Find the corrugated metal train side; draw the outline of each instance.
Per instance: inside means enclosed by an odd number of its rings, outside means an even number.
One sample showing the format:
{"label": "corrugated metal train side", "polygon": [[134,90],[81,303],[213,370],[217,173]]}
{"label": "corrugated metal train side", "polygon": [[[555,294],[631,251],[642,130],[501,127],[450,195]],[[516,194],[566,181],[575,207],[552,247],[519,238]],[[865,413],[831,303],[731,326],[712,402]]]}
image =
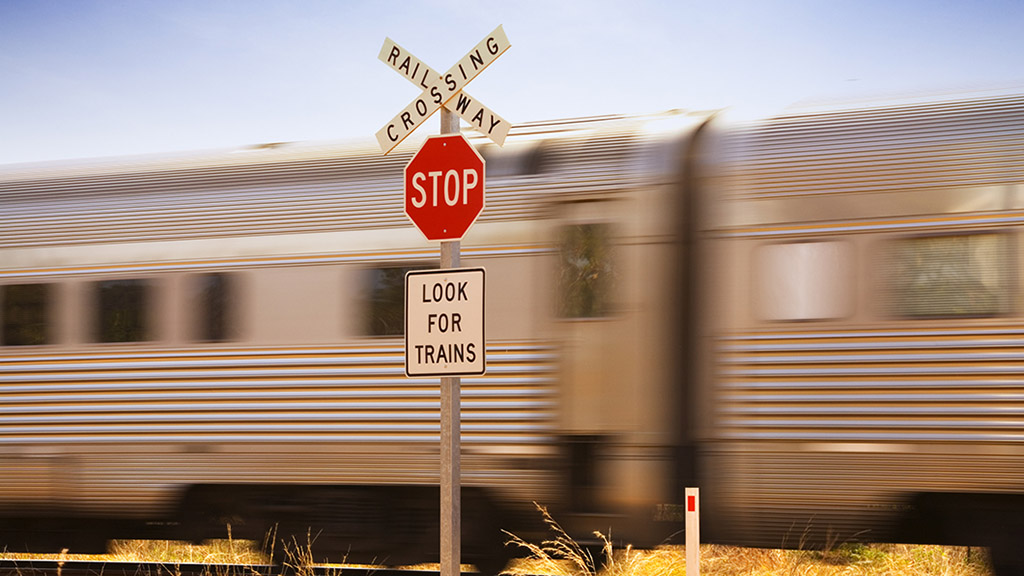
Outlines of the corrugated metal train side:
{"label": "corrugated metal train side", "polygon": [[1024,382],[1021,361],[1021,218],[1024,208],[1024,98],[999,95],[967,99],[800,112],[738,126],[720,139],[714,176],[717,208],[705,229],[710,253],[726,262],[707,283],[710,294],[719,294],[706,330],[715,359],[705,370],[714,373],[713,416],[703,421],[709,504],[722,539],[768,546],[820,546],[852,541],[916,540],[997,546],[1005,559],[1005,534],[1019,534],[1024,472]]}
{"label": "corrugated metal train side", "polygon": [[[55,166],[16,166],[0,175],[0,291],[11,328],[0,344],[0,511],[3,537],[46,547],[102,547],[103,539],[144,533],[198,539],[223,536],[229,523],[235,536],[261,539],[273,525],[304,538],[312,522],[321,533],[317,548],[367,560],[420,561],[436,556],[436,514],[439,465],[438,379],[407,379],[404,374],[400,325],[400,281],[403,270],[435,266],[437,255],[402,214],[402,170],[415,150],[405,145],[386,157],[371,147],[294,145],[229,152]],[[488,268],[487,373],[463,379],[462,432],[467,557],[493,571],[507,554],[500,529],[515,529],[520,512],[539,519],[532,502],[558,508],[575,486],[567,480],[566,437],[589,437],[595,423],[572,422],[565,407],[602,390],[581,377],[565,387],[567,349],[593,354],[597,341],[574,346],[564,335],[578,324],[640,326],[624,308],[608,323],[558,317],[554,293],[565,214],[581,206],[616,206],[617,243],[643,254],[672,234],[668,219],[653,230],[641,225],[651,214],[633,210],[653,194],[671,195],[676,177],[675,152],[693,120],[677,114],[648,119],[610,118],[517,126],[504,150],[481,144],[487,163],[487,207],[463,243],[462,264]],[[639,411],[625,424],[596,422],[598,432],[618,434],[619,469],[653,451],[660,470],[671,466],[671,451],[644,431]],[[667,479],[658,479],[659,493],[642,494],[635,478],[608,482],[601,506],[606,519],[620,505],[647,507],[670,497]],[[199,289],[210,277],[229,291],[214,314]],[[599,353],[630,371],[641,358],[631,351]],[[646,285],[620,290],[620,303],[643,301]],[[45,328],[11,319],[45,308]],[[200,328],[214,316],[224,316],[228,324],[203,337]],[[683,127],[651,131],[644,126],[667,121]],[[142,301],[136,318],[120,306]],[[634,269],[645,278],[648,264],[636,261]],[[122,294],[109,303],[104,292]],[[665,378],[645,384],[653,391]]]}
{"label": "corrugated metal train side", "polygon": [[[488,373],[463,380],[463,468],[470,533],[497,532],[485,520],[505,522],[538,502],[550,507],[573,536],[601,531],[640,545],[655,545],[678,531],[684,484],[700,484],[706,536],[718,541],[765,546],[823,546],[851,540],[912,540],[993,545],[1000,567],[1018,563],[1006,538],[1024,533],[1024,434],[1019,273],[1024,255],[1024,97],[993,96],[802,111],[742,124],[704,113],[538,123],[516,127],[503,150],[480,144],[487,163],[487,206],[463,244],[463,264],[488,269]],[[163,519],[211,530],[263,507],[254,532],[275,517],[315,517],[379,557],[400,547],[418,558],[433,553],[408,526],[433,526],[438,454],[437,381],[405,379],[394,302],[403,270],[433,266],[437,255],[402,215],[401,174],[412,144],[384,157],[369,147],[284,146],[231,153],[9,170],[0,179],[0,287],[49,285],[35,297],[52,303],[47,343],[0,344],[0,482],[0,511],[12,517]],[[149,304],[137,342],[103,342],[106,327],[99,293],[108,288],[146,293]],[[197,280],[219,274],[232,290],[231,329],[212,338],[197,338]],[[471,542],[471,551],[483,562],[493,543]],[[375,532],[358,540],[373,512]]]}

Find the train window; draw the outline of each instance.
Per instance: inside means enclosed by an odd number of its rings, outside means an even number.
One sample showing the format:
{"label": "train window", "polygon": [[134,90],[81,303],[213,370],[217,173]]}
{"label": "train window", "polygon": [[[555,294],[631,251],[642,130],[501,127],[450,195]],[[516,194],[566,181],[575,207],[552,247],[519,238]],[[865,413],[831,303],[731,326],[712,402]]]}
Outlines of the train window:
{"label": "train window", "polygon": [[52,287],[48,284],[21,284],[0,287],[0,302],[2,302],[2,311],[0,315],[3,324],[2,337],[2,344],[8,346],[31,345],[40,345],[50,343],[50,307]]}
{"label": "train window", "polygon": [[753,286],[754,311],[760,319],[773,321],[806,321],[844,318],[852,315],[855,297],[854,252],[849,242],[817,241],[767,245],[759,247],[754,253]]}
{"label": "train window", "polygon": [[198,275],[191,279],[192,297],[189,301],[195,304],[195,336],[197,340],[207,342],[217,342],[229,340],[232,336],[232,300],[234,288],[234,282],[231,275],[224,273],[212,273]]}
{"label": "train window", "polygon": [[139,279],[122,279],[96,282],[97,312],[96,332],[95,339],[99,342],[133,342],[144,341],[150,338],[148,322],[150,286],[147,281]]}
{"label": "train window", "polygon": [[368,270],[369,276],[369,290],[365,333],[371,336],[400,336],[404,334],[405,276],[408,271],[428,269],[432,267],[425,265],[405,266],[385,267]]}
{"label": "train window", "polygon": [[513,176],[532,175],[540,173],[542,169],[542,152],[544,148],[543,142],[509,142],[500,148],[492,144],[483,145],[479,150],[486,163],[486,175],[490,178]]}
{"label": "train window", "polygon": [[585,223],[567,226],[562,229],[559,274],[559,316],[565,318],[597,318],[609,315],[612,307],[610,301],[615,272],[608,224]]}
{"label": "train window", "polygon": [[1011,306],[1012,259],[1010,252],[1010,236],[999,233],[973,233],[965,234],[904,238],[893,242],[889,251],[884,274],[889,290],[889,310],[893,316],[911,318],[968,317],[989,317],[1009,314]]}

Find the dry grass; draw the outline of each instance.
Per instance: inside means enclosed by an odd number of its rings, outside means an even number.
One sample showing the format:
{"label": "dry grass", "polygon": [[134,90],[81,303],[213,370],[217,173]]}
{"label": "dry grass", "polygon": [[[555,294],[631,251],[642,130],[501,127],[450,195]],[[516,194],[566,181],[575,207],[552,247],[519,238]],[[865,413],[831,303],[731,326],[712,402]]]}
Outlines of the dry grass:
{"label": "dry grass", "polygon": [[[986,550],[959,547],[847,544],[825,551],[758,549],[708,545],[701,545],[701,575],[710,576],[991,576]],[[649,550],[637,550],[629,547],[614,549],[609,538],[597,533],[604,543],[604,549],[595,557],[569,537],[545,509],[538,506],[553,538],[538,544],[527,542],[508,532],[509,545],[524,549],[530,557],[511,564],[504,574],[511,576],[523,576],[541,574],[557,576],[685,576],[685,546],[664,546]],[[185,542],[128,540],[112,542],[107,556],[67,554],[45,556],[36,554],[0,554],[2,559],[48,558],[66,560],[91,560],[157,562],[171,565],[188,563],[214,565],[228,564],[255,567],[269,563],[271,549],[264,543],[232,539],[229,528],[227,538],[198,545]],[[307,534],[307,542],[292,541],[284,549],[284,564],[290,574],[308,576],[310,567],[319,564],[310,553],[316,535]],[[255,576],[256,570],[245,573]]]}
{"label": "dry grass", "polygon": [[[701,575],[708,576],[988,576],[992,575],[986,551],[961,547],[851,544],[839,546],[827,551],[760,549],[710,545],[701,545]],[[532,574],[548,574],[556,576],[685,576],[685,546],[662,546],[653,550],[613,549],[610,539],[599,533],[595,534],[605,542],[602,558],[595,558],[571,539],[543,507],[538,507],[553,537],[539,544],[529,543],[508,532],[509,545],[521,548],[529,553],[529,558],[512,563],[504,573],[508,576],[526,576]]]}
{"label": "dry grass", "polygon": [[[507,545],[525,549],[529,554],[529,558],[522,566],[515,564],[503,573],[510,576],[527,576],[531,574],[547,574],[559,576],[595,576],[598,566],[592,555],[567,534],[543,506],[536,505],[543,519],[554,537],[539,544],[530,543],[507,531],[503,531],[509,538]],[[606,552],[612,548],[609,539],[604,539]]]}
{"label": "dry grass", "polygon": [[958,547],[907,545],[856,545],[843,545],[827,552],[813,551],[769,550],[714,546],[701,546],[701,573],[713,576],[773,576],[805,575],[838,576],[842,575],[887,576],[991,576],[987,553],[983,550]]}
{"label": "dry grass", "polygon": [[[877,545],[858,547],[857,553],[831,553],[770,549],[758,549],[711,545],[701,545],[701,574],[705,576],[981,576],[992,575],[984,550],[973,549],[968,557],[968,548],[933,546]],[[613,551],[611,558],[600,564],[594,572],[579,569],[581,559],[562,559],[551,557],[534,557],[513,563],[505,573],[511,576],[524,576],[528,574],[549,574],[561,576],[683,576],[687,573],[685,566],[685,546],[665,546],[650,550],[625,549]]]}
{"label": "dry grass", "polygon": [[227,538],[207,541],[201,544],[179,541],[133,540],[114,540],[109,542],[107,554],[78,554],[65,550],[58,554],[44,554],[24,552],[11,552],[4,549],[0,554],[0,560],[28,560],[32,559],[78,561],[103,561],[146,562],[174,564],[203,564],[208,565],[225,564],[249,566],[270,564],[270,556],[258,542],[234,539],[231,534],[231,528],[227,525]]}
{"label": "dry grass", "polygon": [[110,542],[109,553],[103,558],[112,561],[155,562],[173,564],[208,564],[263,565],[269,563],[269,557],[260,550],[257,543],[252,541],[226,540],[213,540],[198,544],[176,541],[118,540]]}

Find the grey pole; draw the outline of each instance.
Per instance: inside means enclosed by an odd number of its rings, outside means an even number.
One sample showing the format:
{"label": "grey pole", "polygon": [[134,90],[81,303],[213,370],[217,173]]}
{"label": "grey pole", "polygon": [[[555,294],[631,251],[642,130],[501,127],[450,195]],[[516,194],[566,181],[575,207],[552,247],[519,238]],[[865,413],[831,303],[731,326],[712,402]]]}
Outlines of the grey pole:
{"label": "grey pole", "polygon": [[[460,377],[442,377],[441,381],[440,440],[441,476],[440,517],[440,576],[461,576],[461,440],[460,436],[461,418]],[[440,255],[440,269],[456,268],[460,267],[460,241],[441,242]],[[460,125],[458,116],[443,106],[440,111],[442,134],[459,134]]]}

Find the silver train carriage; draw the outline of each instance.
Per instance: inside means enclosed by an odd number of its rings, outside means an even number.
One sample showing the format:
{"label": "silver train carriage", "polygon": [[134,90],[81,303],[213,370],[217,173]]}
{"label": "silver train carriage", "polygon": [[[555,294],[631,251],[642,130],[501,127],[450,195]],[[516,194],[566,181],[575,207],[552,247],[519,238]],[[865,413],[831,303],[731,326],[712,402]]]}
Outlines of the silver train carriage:
{"label": "silver train carriage", "polygon": [[[704,534],[714,541],[770,546],[821,546],[849,540],[975,543],[994,546],[998,563],[1012,563],[1024,475],[1017,277],[1024,185],[1024,97],[990,97],[797,112],[759,121],[731,122],[726,114],[692,112],[517,125],[503,150],[474,141],[487,160],[487,207],[464,240],[462,265],[487,268],[487,374],[462,381],[464,555],[486,572],[497,571],[508,553],[501,529],[535,537],[538,502],[584,544],[595,530],[644,547],[680,537],[684,486],[701,486]],[[0,175],[0,530],[9,546],[99,548],[111,537],[212,538],[232,534],[259,540],[276,525],[279,535],[317,533],[320,550],[396,564],[436,558],[439,454],[438,381],[405,378],[402,353],[404,272],[437,266],[437,246],[426,243],[402,212],[402,172],[417,144],[406,144],[387,157],[370,146],[281,144],[230,151],[71,164],[9,166]]]}
{"label": "silver train carriage", "polygon": [[[265,146],[244,150],[78,164],[8,167],[0,180],[0,292],[3,328],[0,367],[0,533],[10,549],[102,549],[107,538],[139,536],[199,539],[227,536],[260,540],[274,527],[280,540],[316,534],[315,553],[353,561],[418,562],[438,556],[439,386],[437,379],[408,379],[403,369],[403,292],[405,271],[438,266],[438,246],[425,241],[403,214],[402,176],[415,144],[385,156],[371,146]],[[661,359],[650,357],[651,337],[669,330],[661,303],[669,298],[668,272],[675,254],[675,223],[664,209],[678,198],[678,162],[689,127],[705,121],[702,115],[677,114],[637,119],[614,118],[520,125],[501,151],[475,142],[487,159],[487,207],[462,244],[462,265],[487,269],[487,372],[462,382],[463,551],[467,560],[492,573],[508,556],[503,528],[527,537],[540,516],[533,502],[558,512],[565,501],[599,517],[602,530],[627,510],[643,540],[665,537],[648,512],[674,499],[672,425],[679,411],[664,402],[671,346],[665,339]],[[595,467],[597,444],[607,461]]]}
{"label": "silver train carriage", "polygon": [[996,571],[1024,571],[1019,540],[1024,533],[1024,322],[1024,300],[1019,292],[1024,218],[1024,96],[990,95],[971,98],[897,103],[856,109],[810,110],[733,126],[703,148],[710,162],[718,166],[705,180],[698,282],[702,314],[698,357],[712,359],[699,369],[697,392],[699,465],[719,539],[769,546],[833,545],[853,540],[991,545]]}

